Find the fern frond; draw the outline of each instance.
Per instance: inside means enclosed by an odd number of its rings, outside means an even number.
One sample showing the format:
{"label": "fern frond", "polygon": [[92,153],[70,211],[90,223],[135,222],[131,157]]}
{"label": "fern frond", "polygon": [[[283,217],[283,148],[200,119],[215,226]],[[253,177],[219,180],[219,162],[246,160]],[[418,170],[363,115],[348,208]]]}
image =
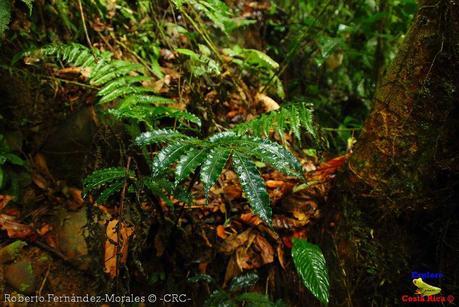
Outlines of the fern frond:
{"label": "fern frond", "polygon": [[106,169],[101,169],[93,172],[90,176],[86,177],[83,183],[84,190],[87,192],[97,189],[108,183],[122,179],[126,178],[127,176],[131,177],[134,173],[130,172],[128,174],[124,168],[104,168]]}
{"label": "fern frond", "polygon": [[239,178],[243,190],[252,208],[253,212],[259,216],[263,221],[269,225],[271,224],[272,209],[271,209],[269,196],[266,190],[264,182],[257,169],[254,163],[249,160],[238,153],[232,155],[233,162],[233,166]]}
{"label": "fern frond", "polygon": [[206,199],[211,188],[215,183],[223,170],[226,163],[229,158],[231,151],[225,148],[217,147],[211,150],[208,155],[207,158],[202,165],[201,170],[200,179],[204,186],[204,190]]}
{"label": "fern frond", "polygon": [[305,104],[303,103],[297,105],[293,104],[283,107],[278,110],[263,114],[257,118],[247,122],[237,125],[233,129],[237,134],[242,135],[249,133],[259,137],[268,137],[273,130],[279,135],[284,143],[285,143],[284,133],[292,133],[297,140],[301,140],[301,130],[302,130],[309,134],[313,139],[317,139],[317,133],[314,126],[312,110]]}
{"label": "fern frond", "polygon": [[140,146],[145,145],[149,145],[159,143],[171,143],[171,142],[189,138],[189,137],[175,130],[167,129],[159,129],[143,133],[135,139],[135,143]]}
{"label": "fern frond", "polygon": [[177,161],[191,146],[190,144],[186,143],[180,143],[180,142],[168,146],[164,148],[157,154],[153,160],[151,165],[153,174],[155,177],[160,174],[173,163]]}
{"label": "fern frond", "polygon": [[178,162],[176,167],[175,176],[175,183],[176,185],[182,181],[195,171],[198,166],[203,163],[203,161],[207,158],[207,154],[208,148],[196,148],[192,150],[187,154],[182,156]]}
{"label": "fern frond", "polygon": [[64,62],[64,64],[79,67],[83,70],[89,72],[87,78],[90,84],[101,88],[96,95],[100,97],[99,104],[115,101],[119,101],[118,106],[108,112],[118,118],[127,118],[142,122],[146,122],[149,127],[153,127],[156,120],[166,117],[178,119],[180,121],[201,125],[200,119],[196,116],[190,113],[173,108],[159,107],[156,105],[171,103],[171,99],[157,96],[150,94],[155,91],[150,88],[142,86],[141,82],[151,79],[144,74],[143,65],[122,60],[113,60],[110,52],[102,52],[96,49],[90,49],[80,44],[74,43],[70,44],[52,44],[44,47],[36,51],[43,57],[54,57],[56,61]]}

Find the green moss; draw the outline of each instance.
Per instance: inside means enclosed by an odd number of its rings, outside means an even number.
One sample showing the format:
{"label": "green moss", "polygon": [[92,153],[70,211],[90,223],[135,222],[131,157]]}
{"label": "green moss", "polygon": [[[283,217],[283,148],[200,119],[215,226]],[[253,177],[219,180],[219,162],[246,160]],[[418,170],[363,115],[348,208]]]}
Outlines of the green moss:
{"label": "green moss", "polygon": [[0,264],[10,262],[17,258],[23,247],[27,246],[27,243],[23,241],[18,240],[14,242],[1,249],[0,250]]}

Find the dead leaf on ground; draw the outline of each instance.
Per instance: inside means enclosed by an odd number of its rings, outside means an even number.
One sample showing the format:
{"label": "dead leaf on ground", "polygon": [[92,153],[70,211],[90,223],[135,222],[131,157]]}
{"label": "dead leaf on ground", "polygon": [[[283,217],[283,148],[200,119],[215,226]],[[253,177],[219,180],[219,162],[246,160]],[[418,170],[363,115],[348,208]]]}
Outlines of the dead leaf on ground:
{"label": "dead leaf on ground", "polygon": [[243,245],[247,247],[250,246],[250,242],[255,238],[255,234],[254,234],[252,229],[247,229],[247,230],[239,234],[235,234],[231,235],[225,239],[225,241],[221,244],[218,251],[226,254],[230,254],[236,250],[239,246]]}
{"label": "dead leaf on ground", "polygon": [[9,202],[14,199],[14,197],[9,195],[0,195],[0,210],[4,209]]}
{"label": "dead leaf on ground", "polygon": [[283,244],[278,244],[277,247],[277,254],[279,262],[281,266],[285,271],[286,268],[285,259],[284,248]]}
{"label": "dead leaf on ground", "polygon": [[255,97],[255,101],[258,103],[262,103],[264,107],[265,112],[269,112],[274,110],[278,110],[280,107],[278,103],[267,95],[261,93],[257,93]]}
{"label": "dead leaf on ground", "polygon": [[31,226],[29,225],[22,224],[15,221],[15,217],[8,215],[4,214],[0,214],[0,229],[6,231],[9,238],[13,238],[22,239],[29,238],[35,235],[37,235],[36,234]]}
{"label": "dead leaf on ground", "polygon": [[124,223],[120,223],[115,219],[108,223],[106,230],[107,239],[105,243],[104,270],[113,280],[118,274],[118,264],[125,264],[127,260],[128,252],[128,246],[129,238],[133,235],[134,231],[132,226],[128,226]]}
{"label": "dead leaf on ground", "polygon": [[223,287],[226,287],[227,283],[235,277],[242,273],[242,269],[238,266],[235,255],[233,255],[230,259],[227,266],[224,279]]}
{"label": "dead leaf on ground", "polygon": [[263,260],[260,254],[256,253],[252,248],[245,248],[243,245],[236,250],[236,260],[238,267],[242,270],[249,270],[259,268],[263,265]]}
{"label": "dead leaf on ground", "polygon": [[257,234],[257,235],[254,241],[254,245],[259,249],[263,264],[268,264],[273,262],[274,260],[274,249],[267,239],[262,236],[261,234]]}
{"label": "dead leaf on ground", "polygon": [[255,214],[248,212],[250,213],[245,213],[241,214],[240,219],[244,222],[248,224],[250,224],[256,226],[262,223],[262,221],[257,215],[253,215]]}
{"label": "dead leaf on ground", "polygon": [[216,233],[219,238],[225,239],[228,235],[226,234],[225,227],[222,225],[218,225],[216,228]]}

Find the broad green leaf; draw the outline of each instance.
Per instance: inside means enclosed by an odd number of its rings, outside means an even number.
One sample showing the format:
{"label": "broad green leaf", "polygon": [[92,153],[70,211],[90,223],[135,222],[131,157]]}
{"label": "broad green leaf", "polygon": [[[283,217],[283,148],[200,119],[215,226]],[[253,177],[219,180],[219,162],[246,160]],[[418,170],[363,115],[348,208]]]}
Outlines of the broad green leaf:
{"label": "broad green leaf", "polygon": [[254,272],[248,272],[248,273],[240,275],[232,279],[231,283],[230,284],[230,290],[236,290],[248,287],[255,285],[259,278],[258,274]]}
{"label": "broad green leaf", "polygon": [[166,143],[174,141],[188,138],[187,136],[177,131],[169,129],[158,129],[160,130],[155,130],[143,133],[135,139],[135,143],[140,146],[154,144],[164,142]]}
{"label": "broad green leaf", "polygon": [[301,239],[293,238],[292,257],[296,268],[305,285],[319,301],[327,305],[329,301],[329,282],[327,269],[325,259],[321,250],[318,246]]}
{"label": "broad green leaf", "polygon": [[176,167],[175,175],[175,184],[179,183],[186,178],[192,173],[193,173],[198,166],[206,159],[206,155],[208,148],[194,148],[187,154],[181,157]]}
{"label": "broad green leaf", "polygon": [[254,163],[237,153],[233,153],[233,166],[239,178],[241,185],[246,197],[251,205],[253,212],[258,215],[261,219],[269,225],[271,225],[272,210],[269,196],[266,190],[265,184]]}
{"label": "broad green leaf", "polygon": [[229,149],[218,147],[214,147],[209,153],[206,161],[202,164],[200,176],[201,181],[204,186],[205,197],[207,198],[210,189],[215,183],[223,170],[224,166],[225,166],[228,159],[231,151]]}
{"label": "broad green leaf", "polygon": [[153,175],[156,176],[160,174],[168,167],[173,163],[177,161],[192,145],[185,143],[175,143],[164,148],[155,156],[152,162],[152,167]]}

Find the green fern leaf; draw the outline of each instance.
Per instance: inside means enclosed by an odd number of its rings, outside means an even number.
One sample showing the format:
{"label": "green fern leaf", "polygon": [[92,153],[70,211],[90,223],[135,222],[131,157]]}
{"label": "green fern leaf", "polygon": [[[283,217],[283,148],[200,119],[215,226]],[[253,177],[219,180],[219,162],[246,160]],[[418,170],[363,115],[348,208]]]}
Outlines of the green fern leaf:
{"label": "green fern leaf", "polygon": [[164,148],[156,155],[152,162],[152,168],[153,176],[157,176],[160,174],[173,163],[177,161],[191,146],[190,144],[186,143],[175,143]]}
{"label": "green fern leaf", "polygon": [[[134,71],[141,69],[143,67],[139,64],[135,64],[127,62],[124,62],[124,64],[117,67],[112,71],[105,74],[104,75],[97,78],[92,78],[91,76],[91,81],[90,83],[97,86],[97,85],[101,85],[106,83],[112,80],[113,79],[120,77]],[[101,74],[100,73],[99,71],[97,75]]]}
{"label": "green fern leaf", "polygon": [[231,151],[229,149],[218,147],[214,147],[209,153],[206,161],[202,164],[200,176],[201,181],[204,186],[205,197],[207,198],[209,192],[211,188],[215,183],[223,170],[230,155]]}
{"label": "green fern leaf", "polygon": [[175,175],[175,183],[176,185],[186,178],[192,173],[193,173],[198,166],[206,159],[207,148],[195,148],[185,155],[181,157],[176,167]]}
{"label": "green fern leaf", "polygon": [[321,250],[318,246],[301,239],[293,238],[292,257],[296,268],[305,285],[312,293],[316,298],[324,304],[328,304],[329,298],[329,283],[327,269],[325,259]]}
{"label": "green fern leaf", "polygon": [[165,129],[156,130],[143,133],[134,140],[136,144],[141,146],[145,145],[149,145],[159,143],[169,143],[171,142],[189,138],[189,137],[175,130]]}
{"label": "green fern leaf", "polygon": [[86,192],[97,189],[106,184],[120,179],[126,178],[126,176],[130,177],[134,176],[133,172],[126,173],[126,170],[123,168],[119,168],[116,167],[112,168],[107,168],[94,171],[90,176],[86,177],[83,183],[84,189]]}
{"label": "green fern leaf", "polygon": [[149,78],[145,76],[126,76],[119,78],[109,83],[100,90],[99,91],[97,95],[100,96],[105,96],[118,89],[121,87],[125,87],[125,86],[144,81],[149,80]]}
{"label": "green fern leaf", "polygon": [[123,96],[133,94],[137,94],[147,92],[152,92],[153,90],[149,88],[137,86],[124,86],[126,87],[121,87],[116,89],[112,91],[108,94],[102,97],[102,99],[98,102],[101,104],[106,103],[112,101],[121,96]]}
{"label": "green fern leaf", "polygon": [[257,169],[255,164],[238,153],[233,153],[233,166],[239,178],[241,185],[246,197],[251,205],[253,212],[259,216],[263,221],[269,225],[271,225],[271,220],[272,212],[269,195],[266,190],[264,182]]}
{"label": "green fern leaf", "polygon": [[253,145],[255,146],[253,152],[254,155],[264,162],[269,164],[286,174],[301,177],[303,169],[301,164],[295,156],[283,147],[276,143],[272,142],[268,140],[264,140]]}
{"label": "green fern leaf", "polygon": [[157,178],[148,178],[141,181],[141,188],[145,187],[151,192],[155,195],[162,199],[168,206],[173,207],[173,203],[172,202],[164,191],[164,190],[168,193],[173,193],[173,188],[172,184],[168,181]]}
{"label": "green fern leaf", "polygon": [[99,204],[107,202],[108,198],[118,192],[122,189],[124,184],[124,180],[120,180],[111,184],[107,187],[103,189],[96,201]]}
{"label": "green fern leaf", "polygon": [[230,288],[229,288],[231,291],[238,290],[249,287],[254,286],[259,279],[259,278],[258,274],[252,271],[245,274],[240,275],[232,279],[230,284]]}
{"label": "green fern leaf", "polygon": [[174,103],[174,100],[173,100],[169,98],[162,97],[149,95],[131,95],[122,100],[119,106],[120,108],[125,107],[131,106],[139,104],[165,104]]}

